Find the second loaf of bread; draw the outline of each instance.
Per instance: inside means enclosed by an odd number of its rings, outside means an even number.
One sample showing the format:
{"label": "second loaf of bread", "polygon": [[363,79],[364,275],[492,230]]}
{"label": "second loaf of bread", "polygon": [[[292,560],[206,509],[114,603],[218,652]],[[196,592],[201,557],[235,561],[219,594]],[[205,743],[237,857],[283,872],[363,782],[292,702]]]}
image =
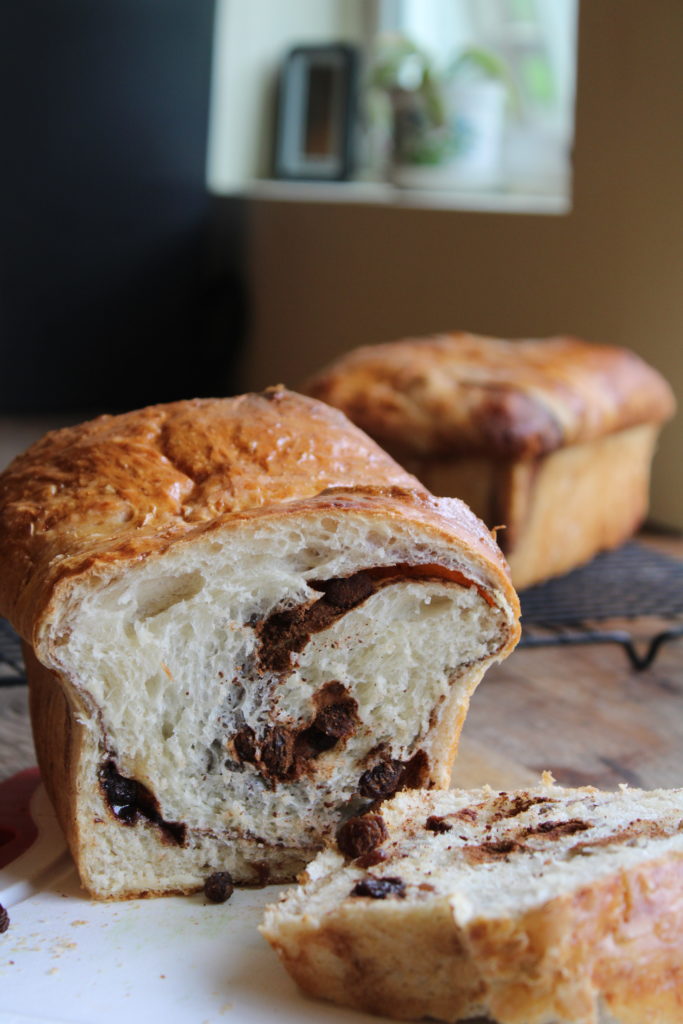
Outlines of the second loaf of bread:
{"label": "second loaf of bread", "polygon": [[591,343],[572,337],[508,340],[455,332],[358,348],[342,356],[308,382],[308,393],[341,409],[435,493],[459,496],[492,527],[505,525],[500,540],[511,567],[513,582],[520,588],[574,568],[602,550],[621,544],[641,525],[648,508],[651,463],[660,425],[674,413],[674,399],[669,385],[657,371],[629,349]]}

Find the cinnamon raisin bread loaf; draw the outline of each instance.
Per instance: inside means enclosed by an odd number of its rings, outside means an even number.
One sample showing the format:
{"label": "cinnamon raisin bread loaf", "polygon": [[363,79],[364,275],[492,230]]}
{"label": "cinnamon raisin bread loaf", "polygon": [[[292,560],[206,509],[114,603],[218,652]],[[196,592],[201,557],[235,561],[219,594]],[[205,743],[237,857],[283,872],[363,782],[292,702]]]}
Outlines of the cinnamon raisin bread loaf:
{"label": "cinnamon raisin bread loaf", "polygon": [[341,357],[304,386],[308,393],[341,409],[435,493],[460,497],[491,527],[505,525],[499,539],[518,589],[572,569],[603,549],[616,546],[633,534],[645,517],[649,498],[650,467],[659,428],[674,412],[674,398],[666,381],[632,351],[566,337],[537,340],[510,341],[462,333],[454,333],[359,348]]}
{"label": "cinnamon raisin bread loaf", "polygon": [[565,790],[547,782],[529,790],[513,792],[473,791],[405,792],[342,827],[337,848],[323,852],[309,866],[302,885],[267,909],[262,931],[298,984],[310,994],[360,1009],[403,1019],[426,1017],[451,1022],[485,1014],[503,1024],[597,1024],[600,1006],[624,1024],[679,1024],[683,1017],[683,790],[602,792],[589,787]]}
{"label": "cinnamon raisin bread loaf", "polygon": [[215,871],[230,871],[237,882],[291,880],[347,815],[403,787],[446,786],[470,694],[490,663],[507,655],[518,639],[518,604],[504,561],[486,528],[460,502],[435,499],[337,411],[277,387],[259,395],[162,405],[48,434],[0,476],[0,609],[25,639],[34,730],[41,771],[88,891],[105,898],[197,889]]}

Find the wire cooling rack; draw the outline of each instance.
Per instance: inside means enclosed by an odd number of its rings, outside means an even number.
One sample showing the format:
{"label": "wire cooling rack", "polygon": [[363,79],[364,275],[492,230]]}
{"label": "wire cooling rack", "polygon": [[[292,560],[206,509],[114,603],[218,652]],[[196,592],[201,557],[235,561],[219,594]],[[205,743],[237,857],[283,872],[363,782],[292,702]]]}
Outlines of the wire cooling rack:
{"label": "wire cooling rack", "polygon": [[[599,555],[587,565],[563,576],[526,589],[520,593],[523,629],[520,647],[531,647],[596,643],[617,643],[624,648],[634,668],[643,669],[651,665],[663,644],[683,635],[683,562],[633,542],[616,550]],[[16,685],[25,682],[23,661],[19,639],[6,621],[0,618],[0,686]],[[652,636],[645,641],[644,649],[628,630],[596,628],[595,623],[612,619],[640,619],[648,616],[658,620]]]}
{"label": "wire cooling rack", "polygon": [[[683,562],[632,541],[618,549],[599,555],[588,564],[563,576],[529,588],[520,593],[523,629],[520,645],[528,647],[596,643],[618,643],[624,648],[634,668],[641,670],[650,667],[663,644],[683,635]],[[651,616],[655,621],[649,639],[637,642],[630,630],[597,628],[595,624],[606,620],[633,619]]]}
{"label": "wire cooling rack", "polygon": [[25,682],[24,667],[23,660],[19,638],[6,621],[0,617],[0,686],[13,685]]}

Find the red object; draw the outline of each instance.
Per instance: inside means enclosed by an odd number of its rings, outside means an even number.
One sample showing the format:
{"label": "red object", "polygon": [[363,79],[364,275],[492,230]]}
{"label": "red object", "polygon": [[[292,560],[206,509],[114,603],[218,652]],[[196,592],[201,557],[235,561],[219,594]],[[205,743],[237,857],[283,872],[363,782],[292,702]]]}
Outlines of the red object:
{"label": "red object", "polygon": [[0,783],[0,869],[4,868],[28,849],[36,838],[37,828],[30,814],[30,801],[40,782],[38,767],[25,770]]}

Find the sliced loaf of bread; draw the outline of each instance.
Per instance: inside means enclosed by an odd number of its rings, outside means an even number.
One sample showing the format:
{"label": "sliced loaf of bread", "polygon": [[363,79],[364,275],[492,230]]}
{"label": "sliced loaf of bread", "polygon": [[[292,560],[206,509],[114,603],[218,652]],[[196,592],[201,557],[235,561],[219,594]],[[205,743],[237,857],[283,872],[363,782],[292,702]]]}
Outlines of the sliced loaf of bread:
{"label": "sliced loaf of bread", "polygon": [[542,784],[526,791],[496,792],[490,790],[401,793],[365,815],[349,821],[338,832],[338,849],[325,850],[309,867],[301,885],[267,909],[262,931],[298,984],[310,994],[374,1013],[405,1019],[426,1017],[451,1022],[485,1014],[504,1024],[596,1024],[600,1007],[627,1024],[679,1024],[683,1019],[683,790],[602,792],[592,788],[562,789],[546,775]]}
{"label": "sliced loaf of bread", "polygon": [[403,787],[446,787],[471,693],[489,665],[510,653],[519,637],[519,606],[504,560],[489,531],[460,501],[434,498],[339,412],[280,387],[260,394],[172,403],[95,421],[47,435],[0,475],[0,614],[10,619],[25,640],[34,733],[42,773],[87,890],[101,898],[197,890],[212,873],[229,871],[236,882],[291,881],[334,833],[340,819]]}

